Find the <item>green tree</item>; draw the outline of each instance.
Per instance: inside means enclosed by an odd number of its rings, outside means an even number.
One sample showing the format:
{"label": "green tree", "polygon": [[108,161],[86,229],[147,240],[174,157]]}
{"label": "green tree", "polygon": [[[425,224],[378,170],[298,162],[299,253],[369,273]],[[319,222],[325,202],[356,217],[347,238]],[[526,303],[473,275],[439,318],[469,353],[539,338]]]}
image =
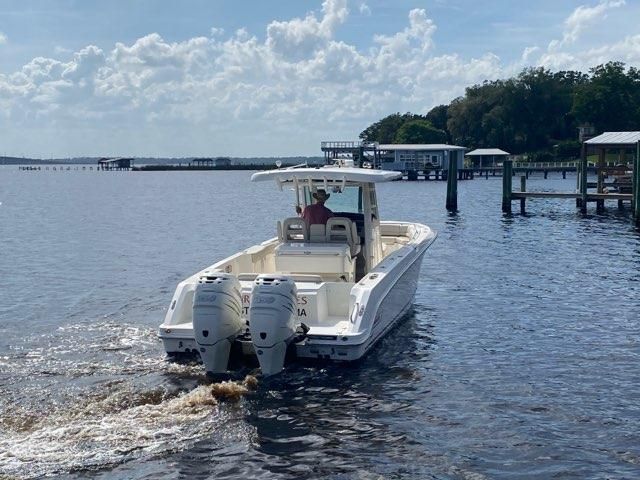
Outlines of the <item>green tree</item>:
{"label": "green tree", "polygon": [[394,143],[405,144],[421,144],[446,143],[446,133],[442,130],[433,127],[431,123],[425,120],[419,119],[407,122],[402,125],[397,132]]}
{"label": "green tree", "polygon": [[598,131],[616,131],[637,130],[640,123],[640,71],[632,67],[627,72],[623,62],[610,62],[609,63],[592,68],[590,80],[579,86],[576,90],[573,101],[572,112],[581,122],[588,122],[595,126]]}
{"label": "green tree", "polygon": [[359,138],[364,141],[368,141],[377,142],[383,144],[390,144],[394,142],[397,132],[404,123],[415,120],[424,119],[420,115],[416,115],[411,113],[399,114],[401,113],[396,113],[387,116],[368,127],[362,132],[360,133]]}
{"label": "green tree", "polygon": [[432,126],[445,132],[447,137],[447,141],[450,141],[450,134],[448,130],[447,124],[448,116],[448,105],[438,105],[430,110],[426,115],[425,118]]}
{"label": "green tree", "polygon": [[440,143],[444,134],[447,142],[474,148],[499,147],[514,153],[533,153],[544,156],[554,155],[571,156],[575,155],[578,124],[589,122],[599,130],[637,130],[640,123],[640,70],[632,67],[627,69],[622,62],[611,62],[591,69],[589,75],[575,71],[552,72],[542,67],[525,69],[516,77],[504,80],[489,81],[468,87],[464,96],[455,99],[448,105],[438,105],[424,115],[394,113],[373,124],[360,134],[360,139],[387,143]]}
{"label": "green tree", "polygon": [[448,128],[453,142],[474,148],[481,147],[499,147],[515,153],[548,149],[558,141],[575,137],[577,124],[575,118],[570,112],[573,92],[576,86],[586,81],[586,77],[578,72],[562,72],[554,73],[542,68],[524,70],[517,78],[487,82],[467,88],[464,96],[453,101],[448,110]]}

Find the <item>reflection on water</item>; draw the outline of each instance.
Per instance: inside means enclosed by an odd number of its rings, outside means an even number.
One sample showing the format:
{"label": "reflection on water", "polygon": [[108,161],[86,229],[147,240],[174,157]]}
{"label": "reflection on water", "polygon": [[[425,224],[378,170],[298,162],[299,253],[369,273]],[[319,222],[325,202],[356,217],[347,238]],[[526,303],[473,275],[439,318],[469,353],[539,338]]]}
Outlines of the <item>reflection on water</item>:
{"label": "reflection on water", "polygon": [[[271,185],[247,183],[247,172],[170,172],[122,173],[70,172],[63,177],[42,171],[34,175],[0,169],[0,227],[5,235],[0,263],[0,475],[29,479],[55,474],[67,478],[435,478],[478,480],[492,478],[636,478],[640,476],[640,378],[636,370],[640,356],[640,234],[631,226],[629,210],[581,215],[571,202],[534,200],[527,203],[527,215],[501,215],[501,179],[480,179],[459,183],[459,212],[450,215],[444,210],[444,182],[396,182],[380,186],[379,196],[383,218],[422,221],[441,233],[425,258],[413,311],[364,360],[350,365],[306,363],[292,366],[281,376],[243,383],[244,370],[233,383],[211,385],[197,362],[167,362],[155,332],[177,282],[216,259],[275,234],[275,219],[291,215],[291,201]],[[529,178],[530,189],[568,190],[576,180]]]}

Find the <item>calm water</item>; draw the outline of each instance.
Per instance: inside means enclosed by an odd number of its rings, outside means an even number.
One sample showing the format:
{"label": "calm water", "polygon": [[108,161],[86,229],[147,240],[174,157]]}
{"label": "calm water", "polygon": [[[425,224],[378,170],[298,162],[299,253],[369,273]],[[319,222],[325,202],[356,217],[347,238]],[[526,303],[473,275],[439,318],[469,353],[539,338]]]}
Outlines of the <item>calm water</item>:
{"label": "calm water", "polygon": [[[205,381],[199,365],[169,363],[155,334],[177,282],[213,261],[275,234],[275,220],[292,214],[293,198],[268,184],[249,184],[247,172],[21,172],[14,167],[0,169],[0,478],[59,476],[63,478],[284,478],[371,479],[387,478],[488,479],[640,479],[640,234],[631,227],[629,211],[582,217],[568,201],[530,201],[528,216],[503,217],[500,211],[501,179],[479,179],[460,183],[459,214],[451,217],[444,212],[444,182],[383,184],[378,193],[384,218],[425,222],[441,233],[425,258],[413,312],[364,360],[352,366],[296,366],[276,379],[260,380],[257,391],[235,402],[208,405],[198,396]],[[529,188],[569,190],[576,180],[558,177],[529,180]]]}

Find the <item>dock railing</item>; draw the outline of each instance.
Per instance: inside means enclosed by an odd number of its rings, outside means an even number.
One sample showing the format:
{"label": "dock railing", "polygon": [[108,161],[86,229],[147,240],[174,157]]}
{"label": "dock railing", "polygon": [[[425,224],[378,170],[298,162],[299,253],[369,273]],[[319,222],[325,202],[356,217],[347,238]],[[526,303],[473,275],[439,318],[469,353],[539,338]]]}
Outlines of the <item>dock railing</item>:
{"label": "dock railing", "polygon": [[[579,160],[575,160],[573,161],[565,161],[557,162],[559,161],[543,162],[527,162],[521,161],[513,162],[513,168],[520,169],[524,169],[528,168],[533,169],[543,169],[566,168],[578,168],[582,162]],[[587,163],[589,167],[595,167],[596,163],[590,161]],[[607,166],[615,166],[615,162],[608,162],[612,165]]]}

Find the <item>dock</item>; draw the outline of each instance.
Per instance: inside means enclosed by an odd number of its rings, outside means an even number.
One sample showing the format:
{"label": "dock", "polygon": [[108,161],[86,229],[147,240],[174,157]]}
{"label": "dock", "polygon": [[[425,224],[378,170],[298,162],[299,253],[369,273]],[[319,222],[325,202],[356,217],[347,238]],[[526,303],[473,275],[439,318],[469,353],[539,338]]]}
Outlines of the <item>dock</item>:
{"label": "dock", "polygon": [[[520,192],[513,192],[512,180],[515,173],[512,160],[504,160],[503,165],[503,188],[502,209],[504,213],[510,214],[512,209],[512,201],[520,201],[520,212],[524,214],[526,210],[526,200],[540,198],[570,199],[576,201],[576,206],[582,213],[586,213],[588,204],[595,203],[597,212],[603,212],[606,201],[616,201],[619,209],[624,209],[624,202],[629,202],[636,225],[640,228],[640,132],[606,132],[598,136],[583,142],[581,158],[578,168],[577,182],[576,189],[571,192],[528,192],[526,188],[526,176],[520,176]],[[587,159],[588,154],[595,152],[598,159],[594,169],[597,176],[597,182],[588,182],[589,167]],[[605,161],[607,150],[616,150],[621,160],[620,165],[612,167],[605,165]],[[624,177],[625,181],[615,182],[604,182],[607,175],[613,175],[620,179]],[[630,193],[607,191],[611,187],[616,187],[620,190],[630,190]],[[629,172],[627,160],[628,156],[633,158],[631,170]],[[631,177],[628,182],[625,177]],[[595,188],[595,192],[588,190]]]}

